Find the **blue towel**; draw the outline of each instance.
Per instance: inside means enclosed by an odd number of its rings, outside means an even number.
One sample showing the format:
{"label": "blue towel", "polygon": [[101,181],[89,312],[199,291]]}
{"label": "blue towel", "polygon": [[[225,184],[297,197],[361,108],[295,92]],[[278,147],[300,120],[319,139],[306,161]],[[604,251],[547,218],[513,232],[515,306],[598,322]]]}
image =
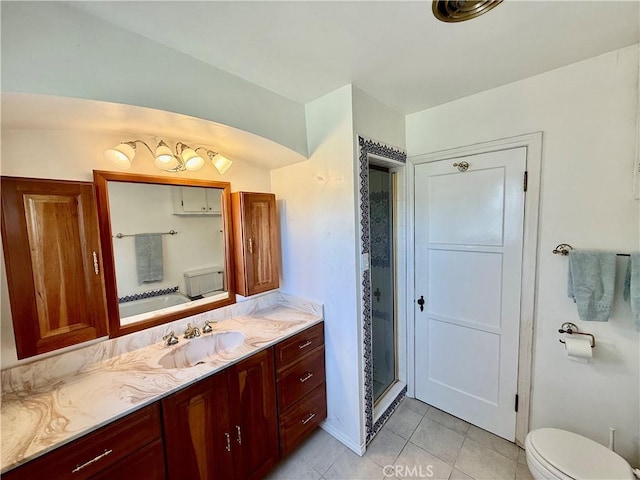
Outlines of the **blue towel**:
{"label": "blue towel", "polygon": [[135,245],[136,267],[137,275],[139,284],[159,281],[163,281],[163,262],[162,239],[162,234],[152,234],[139,234],[135,235]]}
{"label": "blue towel", "polygon": [[625,301],[630,301],[632,317],[635,323],[636,330],[640,331],[640,252],[635,252],[631,253],[625,278],[624,291],[623,297]]}
{"label": "blue towel", "polygon": [[580,320],[587,321],[608,321],[610,315],[613,298],[615,281],[616,257],[616,252],[588,251],[578,251],[572,250],[569,254],[568,295],[576,304]]}

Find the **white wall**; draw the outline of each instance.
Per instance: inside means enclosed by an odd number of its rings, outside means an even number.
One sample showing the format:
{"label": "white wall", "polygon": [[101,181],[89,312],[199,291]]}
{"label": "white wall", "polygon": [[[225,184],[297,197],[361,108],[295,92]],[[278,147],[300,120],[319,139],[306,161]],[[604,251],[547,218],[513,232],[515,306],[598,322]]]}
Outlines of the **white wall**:
{"label": "white wall", "polygon": [[[104,158],[104,150],[121,142],[123,138],[132,138],[136,135],[128,136],[107,132],[74,130],[2,129],[1,160],[0,174],[8,176],[14,176],[89,181],[93,180],[93,170],[115,170]],[[140,154],[135,158],[131,169],[126,172],[174,177],[205,179],[226,182],[230,182],[232,191],[271,191],[270,175],[268,170],[246,162],[236,161],[224,175],[220,175],[214,167],[208,164],[197,172],[164,173],[154,167],[150,155],[144,155],[145,149],[139,149]],[[4,370],[19,363],[17,359],[6,280],[6,273],[3,260],[0,264],[0,318],[1,336],[0,365]],[[175,139],[165,139],[171,143]]]}
{"label": "white wall", "polygon": [[356,230],[355,215],[353,129],[351,107],[351,86],[345,86],[306,105],[310,160],[272,171],[271,183],[278,200],[282,240],[282,291],[324,302],[326,343],[328,415],[324,427],[355,451],[361,450],[362,434],[360,335],[358,324],[356,254]]}
{"label": "white wall", "polygon": [[282,240],[283,262],[281,290],[325,303],[328,417],[323,427],[359,454],[363,451],[365,438],[364,426],[362,342],[362,327],[359,315],[359,250],[357,193],[359,186],[355,153],[355,136],[359,134],[395,146],[404,146],[404,117],[363,92],[347,85],[306,105],[308,138],[310,157],[307,161],[272,171],[271,178],[272,188],[278,198]]}
{"label": "white wall", "polygon": [[405,116],[394,110],[360,89],[353,87],[352,89],[354,133],[384,143],[389,146],[399,148],[404,150],[406,141],[405,122]]}
{"label": "white wall", "polygon": [[[297,103],[231,74],[60,2],[1,2],[1,78],[3,92],[29,92],[107,101],[149,107],[188,115],[236,127],[268,138],[306,156],[307,148],[303,105]],[[176,28],[189,28],[182,19],[176,19]],[[211,38],[215,42],[215,30]]]}
{"label": "white wall", "polygon": [[[639,336],[632,324],[629,304],[622,301],[621,284],[628,260],[619,258],[617,292],[612,315],[608,323],[580,322],[575,307],[566,295],[567,258],[550,253],[558,243],[568,243],[579,249],[595,248],[627,252],[639,249],[639,204],[632,195],[632,172],[637,131],[636,114],[638,87],[638,46],[633,46],[408,116],[407,121],[407,149],[410,156],[538,131],[543,131],[543,148],[536,313],[534,325],[534,364],[532,392],[531,429],[548,426],[570,429],[607,445],[609,425],[617,429],[617,451],[635,465],[639,460]],[[580,329],[596,336],[597,345],[592,363],[585,365],[566,360],[557,329],[566,321],[575,322]]]}

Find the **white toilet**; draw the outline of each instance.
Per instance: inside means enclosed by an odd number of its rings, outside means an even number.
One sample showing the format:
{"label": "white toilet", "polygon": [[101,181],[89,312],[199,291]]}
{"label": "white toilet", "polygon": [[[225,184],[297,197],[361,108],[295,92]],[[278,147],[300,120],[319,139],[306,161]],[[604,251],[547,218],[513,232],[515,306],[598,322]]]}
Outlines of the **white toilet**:
{"label": "white toilet", "polygon": [[207,297],[221,293],[224,289],[224,268],[216,266],[184,272],[186,294],[191,298]]}
{"label": "white toilet", "polygon": [[620,456],[613,451],[598,443],[580,435],[560,429],[550,428],[543,428],[529,432],[526,438],[525,445],[527,462],[529,469],[536,480],[548,479],[557,480],[615,480],[619,479],[630,480],[636,478],[630,465]]}

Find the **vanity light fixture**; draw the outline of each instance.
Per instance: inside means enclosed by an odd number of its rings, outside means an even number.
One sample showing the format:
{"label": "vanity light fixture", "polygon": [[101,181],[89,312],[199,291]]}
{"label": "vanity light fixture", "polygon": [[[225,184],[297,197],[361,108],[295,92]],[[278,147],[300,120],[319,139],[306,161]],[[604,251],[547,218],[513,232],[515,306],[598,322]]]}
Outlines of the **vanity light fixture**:
{"label": "vanity light fixture", "polygon": [[105,157],[111,164],[120,169],[129,169],[136,154],[136,144],[140,143],[144,145],[154,158],[154,165],[159,169],[170,172],[196,171],[203,167],[205,163],[205,159],[196,152],[199,150],[203,150],[211,161],[220,174],[224,174],[232,164],[232,161],[218,153],[201,146],[194,148],[182,142],[177,142],[174,153],[164,141],[160,140],[154,152],[150,146],[144,141],[138,139],[124,142],[123,142],[105,151]]}

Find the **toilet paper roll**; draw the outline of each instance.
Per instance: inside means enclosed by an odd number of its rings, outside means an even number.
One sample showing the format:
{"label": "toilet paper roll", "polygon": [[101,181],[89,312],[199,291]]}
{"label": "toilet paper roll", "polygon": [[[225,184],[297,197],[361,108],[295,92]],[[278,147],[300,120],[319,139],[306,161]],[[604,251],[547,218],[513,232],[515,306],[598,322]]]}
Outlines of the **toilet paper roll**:
{"label": "toilet paper roll", "polygon": [[593,354],[591,346],[591,342],[589,338],[573,337],[564,337],[566,351],[568,358],[572,360],[584,363],[588,363]]}

